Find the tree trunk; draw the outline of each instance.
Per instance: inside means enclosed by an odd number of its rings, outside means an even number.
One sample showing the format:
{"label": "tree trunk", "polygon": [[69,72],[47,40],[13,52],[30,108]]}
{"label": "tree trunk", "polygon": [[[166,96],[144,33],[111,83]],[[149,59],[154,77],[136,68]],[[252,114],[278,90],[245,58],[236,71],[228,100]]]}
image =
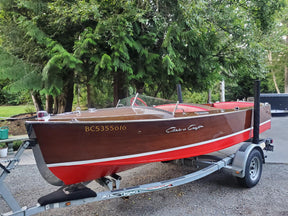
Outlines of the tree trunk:
{"label": "tree trunk", "polygon": [[225,82],[226,81],[222,80],[220,85],[221,87],[220,94],[221,92],[220,96],[220,100],[221,102],[225,102]]}
{"label": "tree trunk", "polygon": [[94,95],[95,93],[93,88],[89,83],[86,85],[87,91],[87,104],[88,108],[94,108],[95,106],[95,100]]}
{"label": "tree trunk", "polygon": [[76,86],[77,96],[77,107],[80,107],[80,88],[78,82]]}
{"label": "tree trunk", "polygon": [[34,106],[37,112],[41,110],[43,110],[43,106],[40,94],[38,93],[40,92],[31,92],[31,96],[33,101]]}
{"label": "tree trunk", "polygon": [[53,96],[52,95],[48,95],[47,93],[46,98],[46,111],[49,113],[53,113]]}
{"label": "tree trunk", "polygon": [[67,72],[66,82],[62,90],[62,93],[56,97],[54,97],[54,108],[53,113],[55,114],[59,113],[68,112],[72,111],[73,100],[74,94],[74,73],[72,72],[68,73]]}
{"label": "tree trunk", "polygon": [[74,94],[74,75],[70,77],[69,78],[68,82],[65,88],[65,105],[64,112],[71,112],[72,110]]}
{"label": "tree trunk", "polygon": [[65,112],[66,102],[67,104],[67,99],[65,98],[65,94],[61,94],[61,95],[54,97],[54,106],[53,113],[56,114],[62,113]]}
{"label": "tree trunk", "polygon": [[212,91],[210,88],[208,91],[208,96],[207,103],[210,104],[212,103]]}
{"label": "tree trunk", "polygon": [[[274,85],[278,94],[280,93],[280,92],[276,79],[275,73],[273,69],[271,68],[272,77],[273,79]],[[268,53],[268,59],[271,66],[272,64],[272,53],[270,50]]]}
{"label": "tree trunk", "polygon": [[[284,93],[288,93],[288,70],[287,65],[285,65],[285,69],[284,74],[285,72],[284,79]],[[288,46],[288,36],[286,36],[286,46]]]}
{"label": "tree trunk", "polygon": [[114,99],[113,103],[115,107],[116,106],[118,102],[118,100],[123,98],[128,97],[127,79],[126,76],[125,72],[116,72],[114,76],[113,91],[114,89]]}
{"label": "tree trunk", "polygon": [[53,114],[57,114],[58,112],[58,101],[57,97],[54,97],[54,103]]}
{"label": "tree trunk", "polygon": [[58,108],[57,113],[61,113],[65,112],[66,102],[65,94],[62,94],[56,98],[58,98]]}
{"label": "tree trunk", "polygon": [[285,69],[284,84],[284,93],[288,93],[288,68],[285,64]]}
{"label": "tree trunk", "polygon": [[[280,92],[276,79],[275,73],[272,69],[271,71],[273,79],[274,85],[278,94],[280,93]],[[286,70],[286,69],[285,68],[285,70]]]}
{"label": "tree trunk", "polygon": [[136,88],[136,92],[140,94],[143,94],[144,92],[144,82],[138,81],[136,81],[135,84]]}

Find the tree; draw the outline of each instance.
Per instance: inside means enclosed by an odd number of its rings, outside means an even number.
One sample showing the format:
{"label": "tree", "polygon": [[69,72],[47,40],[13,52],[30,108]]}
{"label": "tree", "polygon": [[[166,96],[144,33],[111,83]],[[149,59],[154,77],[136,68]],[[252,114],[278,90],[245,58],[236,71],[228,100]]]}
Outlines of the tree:
{"label": "tree", "polygon": [[[288,72],[287,67],[288,45],[287,40],[288,30],[287,25],[288,27],[287,16],[287,7],[286,7],[277,14],[276,24],[273,26],[272,30],[269,35],[267,35],[264,41],[267,50],[267,54],[268,58],[267,57],[270,73],[268,74],[267,87],[267,92],[275,92],[279,93],[283,92],[288,93]],[[287,6],[287,1],[286,4]]]}
{"label": "tree", "polygon": [[[2,43],[2,48],[13,57],[25,62],[30,66],[30,70],[25,70],[19,69],[13,72],[18,74],[14,77],[9,71],[5,71],[6,77],[15,81],[13,85],[14,90],[21,91],[21,88],[29,89],[33,91],[33,96],[34,100],[37,104],[38,108],[41,108],[40,92],[54,96],[54,106],[55,112],[61,112],[71,110],[73,95],[74,76],[72,71],[82,62],[74,57],[68,51],[72,44],[69,44],[69,37],[67,36],[68,32],[61,32],[59,38],[59,29],[56,24],[49,8],[48,1],[2,1],[1,6],[1,22],[0,26]],[[68,78],[72,76],[73,82]],[[36,78],[38,82],[33,82]]]}
{"label": "tree", "polygon": [[[24,73],[33,75],[33,79],[38,78],[39,82],[27,86],[28,80],[21,78],[21,72],[16,69],[17,75],[13,83],[23,82],[23,85],[17,85],[19,89],[24,87],[34,91],[34,97],[39,99],[39,94],[46,95],[46,110],[52,110],[52,100],[55,113],[71,110],[75,82],[79,85],[84,85],[87,91],[88,106],[95,106],[96,102],[93,98],[97,90],[109,86],[113,86],[114,105],[119,98],[127,96],[132,91],[168,98],[175,93],[175,84],[180,83],[186,88],[192,91],[201,90],[208,90],[217,81],[222,80],[235,81],[247,75],[254,77],[263,76],[265,65],[265,51],[262,45],[262,36],[267,34],[273,22],[275,12],[281,7],[281,1],[272,0],[234,1],[221,1],[153,0],[131,1],[123,0],[117,1],[95,0],[67,1],[63,0],[45,1],[36,0],[24,1],[2,0],[0,17],[1,47],[6,53],[32,67]],[[7,78],[13,79],[11,75],[5,72]]]}

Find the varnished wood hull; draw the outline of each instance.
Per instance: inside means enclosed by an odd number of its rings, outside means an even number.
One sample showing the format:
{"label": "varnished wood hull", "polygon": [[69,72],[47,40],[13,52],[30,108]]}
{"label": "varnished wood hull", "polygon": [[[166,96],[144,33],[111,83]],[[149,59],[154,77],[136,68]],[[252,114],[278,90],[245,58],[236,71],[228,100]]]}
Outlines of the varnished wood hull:
{"label": "varnished wood hull", "polygon": [[[143,119],[108,121],[83,121],[79,122],[63,121],[53,121],[47,122],[35,121],[27,122],[28,134],[31,139],[37,139],[44,161],[48,168],[58,179],[66,184],[73,184],[91,180],[129,169],[142,164],[154,162],[172,160],[196,156],[206,154],[226,148],[244,141],[253,137],[252,108],[237,111],[218,113],[211,115],[203,115],[161,119]],[[261,106],[261,115],[260,134],[271,127],[270,106]]]}

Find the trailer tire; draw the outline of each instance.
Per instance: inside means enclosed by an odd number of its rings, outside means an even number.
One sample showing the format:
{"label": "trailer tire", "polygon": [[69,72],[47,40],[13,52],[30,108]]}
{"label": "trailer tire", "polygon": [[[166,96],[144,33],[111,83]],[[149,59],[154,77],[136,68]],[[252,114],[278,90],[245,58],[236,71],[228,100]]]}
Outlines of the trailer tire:
{"label": "trailer tire", "polygon": [[250,153],[247,159],[245,169],[245,176],[242,178],[238,177],[237,179],[240,185],[244,187],[251,188],[255,186],[259,181],[261,177],[262,173],[263,158],[261,152],[256,148],[250,152]]}

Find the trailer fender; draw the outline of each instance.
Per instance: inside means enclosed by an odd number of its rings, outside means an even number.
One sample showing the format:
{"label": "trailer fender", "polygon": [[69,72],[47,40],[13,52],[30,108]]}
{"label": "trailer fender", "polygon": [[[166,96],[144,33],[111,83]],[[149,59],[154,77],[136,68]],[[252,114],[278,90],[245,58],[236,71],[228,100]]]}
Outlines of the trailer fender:
{"label": "trailer fender", "polygon": [[254,144],[249,142],[242,145],[235,154],[235,156],[233,160],[231,169],[232,171],[232,175],[233,175],[240,178],[244,178],[245,176],[245,169],[249,155],[252,151],[253,149],[257,149],[261,153],[262,159],[263,161],[261,162],[265,163],[265,158],[264,153],[262,149],[263,147],[263,143],[265,146],[265,143],[261,142],[258,144]]}

